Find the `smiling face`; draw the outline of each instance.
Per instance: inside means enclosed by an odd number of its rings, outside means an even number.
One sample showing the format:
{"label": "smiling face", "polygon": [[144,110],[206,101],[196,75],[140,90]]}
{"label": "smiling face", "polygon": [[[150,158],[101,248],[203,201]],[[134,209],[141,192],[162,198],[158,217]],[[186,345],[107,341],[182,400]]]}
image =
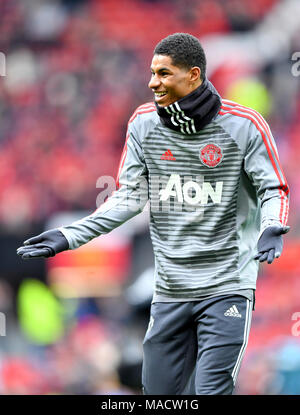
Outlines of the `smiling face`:
{"label": "smiling face", "polygon": [[151,69],[151,79],[148,85],[149,87],[154,93],[155,100],[157,104],[163,107],[166,107],[187,95],[200,86],[202,82],[200,79],[201,72],[199,67],[195,67],[188,69],[174,65],[170,56],[155,54],[152,60]]}

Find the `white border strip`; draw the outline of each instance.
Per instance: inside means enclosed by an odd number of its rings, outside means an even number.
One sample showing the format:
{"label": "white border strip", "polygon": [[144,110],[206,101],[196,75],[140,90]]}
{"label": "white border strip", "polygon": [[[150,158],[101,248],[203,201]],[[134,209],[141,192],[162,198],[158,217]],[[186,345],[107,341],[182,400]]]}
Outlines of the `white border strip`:
{"label": "white border strip", "polygon": [[241,348],[235,365],[231,374],[233,380],[234,386],[236,381],[236,380],[240,367],[243,358],[247,345],[250,331],[252,314],[252,301],[251,301],[247,299],[247,304],[245,320],[244,335],[243,343]]}

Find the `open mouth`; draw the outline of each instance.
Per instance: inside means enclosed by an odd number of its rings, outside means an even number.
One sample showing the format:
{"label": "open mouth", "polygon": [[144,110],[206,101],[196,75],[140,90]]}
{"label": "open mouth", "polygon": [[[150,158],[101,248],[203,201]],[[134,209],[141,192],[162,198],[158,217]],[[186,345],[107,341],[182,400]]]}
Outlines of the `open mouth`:
{"label": "open mouth", "polygon": [[167,92],[154,92],[155,101],[158,102],[163,101],[165,96],[167,95]]}
{"label": "open mouth", "polygon": [[154,92],[155,98],[159,98],[163,97],[167,95],[167,92]]}

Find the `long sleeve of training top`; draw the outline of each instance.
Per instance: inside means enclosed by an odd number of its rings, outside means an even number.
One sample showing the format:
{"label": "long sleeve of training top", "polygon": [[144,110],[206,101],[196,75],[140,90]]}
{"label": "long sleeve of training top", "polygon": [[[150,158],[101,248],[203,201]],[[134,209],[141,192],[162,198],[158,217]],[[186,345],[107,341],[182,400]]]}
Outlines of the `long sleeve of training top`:
{"label": "long sleeve of training top", "polygon": [[148,199],[148,186],[147,169],[145,163],[141,146],[138,139],[138,133],[135,128],[133,121],[133,117],[130,118],[128,125],[126,140],[121,158],[117,179],[117,190],[92,214],[59,229],[67,239],[69,243],[70,249],[75,249],[88,242],[95,237],[108,233],[142,211]]}
{"label": "long sleeve of training top", "polygon": [[273,225],[285,226],[287,222],[289,209],[289,188],[280,163],[276,144],[267,122],[262,117],[258,120],[252,120],[249,132],[249,139],[247,151],[245,158],[245,170],[247,174],[257,190],[257,194],[261,201],[261,229],[260,234],[267,227]]}
{"label": "long sleeve of training top", "polygon": [[244,170],[250,181],[253,185],[260,202],[261,211],[260,228],[260,235],[267,226],[275,225],[284,226],[287,224],[289,209],[289,188],[279,158],[277,147],[269,126],[265,119],[256,111],[228,100],[223,100],[222,108],[220,112],[224,115],[233,115],[235,119],[240,119],[244,124],[244,130],[249,132],[246,135],[236,131],[236,140],[244,154]]}

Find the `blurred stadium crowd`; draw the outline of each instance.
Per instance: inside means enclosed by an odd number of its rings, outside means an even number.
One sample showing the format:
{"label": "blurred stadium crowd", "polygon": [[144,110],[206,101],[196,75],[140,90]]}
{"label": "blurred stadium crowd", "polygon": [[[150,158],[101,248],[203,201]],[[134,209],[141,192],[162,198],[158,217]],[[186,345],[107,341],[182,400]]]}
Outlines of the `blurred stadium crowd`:
{"label": "blurred stadium crowd", "polygon": [[[47,267],[44,263],[26,265],[14,254],[18,244],[37,230],[43,230],[49,218],[60,212],[75,211],[94,211],[98,190],[95,185],[100,176],[116,176],[128,119],[137,106],[153,99],[147,87],[153,48],[161,38],[175,32],[189,32],[201,39],[208,55],[208,76],[222,95],[258,109],[269,122],[278,146],[282,165],[291,188],[290,232],[282,258],[270,267],[263,267],[258,284],[256,308],[250,340],[236,393],[245,394],[300,394],[300,329],[292,329],[297,322],[292,316],[300,310],[299,282],[300,214],[300,98],[299,77],[292,73],[292,54],[300,49],[300,23],[295,26],[291,11],[296,3],[290,0],[27,0],[0,0],[0,50],[6,58],[6,74],[0,78],[0,245],[4,253],[0,270],[0,311],[6,314],[6,336],[0,337],[0,394],[84,393],[89,394],[140,394],[141,343],[147,324],[149,301],[142,286],[136,290],[137,301],[130,302],[124,293],[114,297],[56,298],[48,284]],[[21,324],[28,309],[20,306],[22,281],[37,276],[35,288],[43,290],[54,310],[52,315],[35,326],[53,333],[46,342],[34,337],[32,329]],[[147,251],[150,272],[152,254],[146,230],[139,230],[132,243],[133,249],[131,270],[128,274],[127,289],[141,277],[141,246]],[[247,44],[259,34],[262,43],[256,42],[256,53],[247,53]]]}

